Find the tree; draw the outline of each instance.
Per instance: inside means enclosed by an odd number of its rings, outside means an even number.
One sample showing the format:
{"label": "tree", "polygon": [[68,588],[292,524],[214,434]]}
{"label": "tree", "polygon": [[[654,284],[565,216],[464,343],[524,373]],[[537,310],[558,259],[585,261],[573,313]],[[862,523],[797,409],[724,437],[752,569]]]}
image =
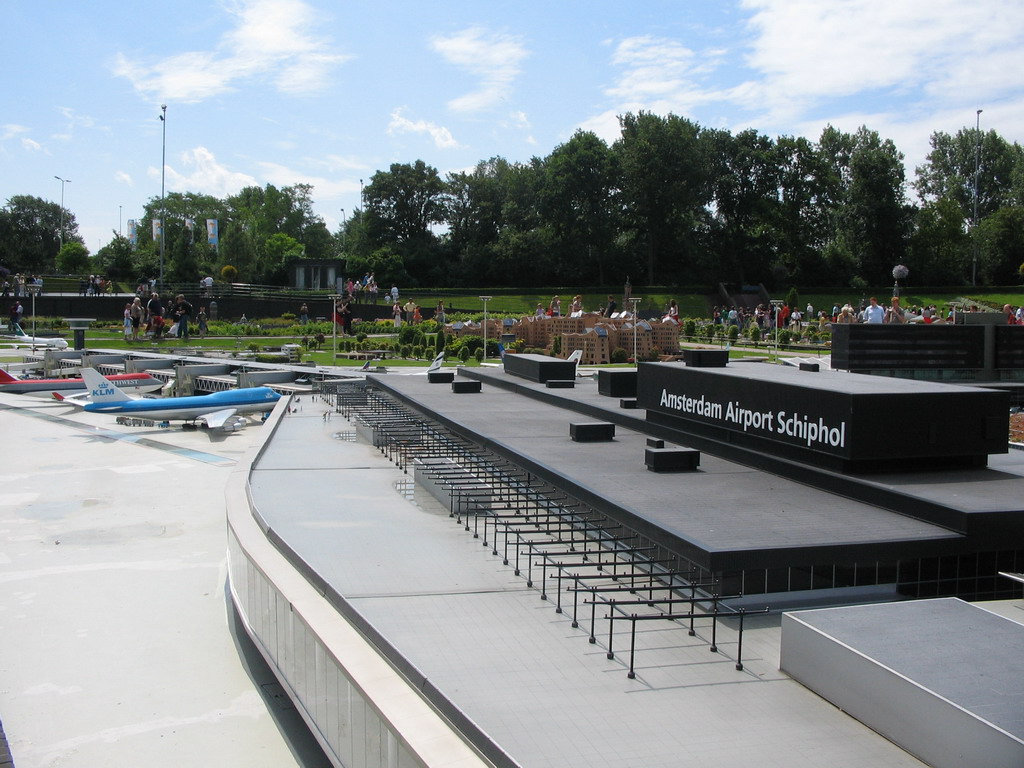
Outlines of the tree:
{"label": "tree", "polygon": [[438,257],[438,241],[431,228],[445,221],[445,187],[436,170],[418,159],[414,164],[392,164],[387,172],[377,171],[364,191],[368,234],[376,247],[390,243],[400,254],[413,280],[420,284],[443,281],[445,273],[444,265]]}
{"label": "tree", "polygon": [[562,257],[563,274],[578,283],[596,280],[599,285],[606,284],[606,272],[611,260],[617,217],[614,200],[618,179],[615,156],[604,142],[591,132],[577,131],[568,142],[556,148],[543,163],[544,176],[541,197],[541,213],[548,221]]}
{"label": "tree", "polygon": [[112,279],[129,280],[143,277],[153,273],[149,270],[140,266],[135,257],[131,243],[127,238],[115,233],[113,239],[98,251],[95,257],[96,270]]}
{"label": "tree", "polygon": [[700,128],[694,122],[672,115],[662,117],[645,112],[620,116],[621,136],[613,147],[622,170],[621,185],[626,226],[635,230],[636,242],[645,248],[647,283],[682,281],[692,276],[692,259],[694,255],[694,233],[710,199],[710,182]]}
{"label": "tree", "polygon": [[924,164],[916,169],[915,189],[924,200],[931,201],[947,198],[957,203],[964,219],[974,221],[975,177],[977,168],[977,197],[979,221],[1008,205],[1021,204],[1015,182],[1024,164],[1024,151],[1018,143],[1009,144],[994,131],[980,133],[975,129],[962,129],[953,135],[943,132],[933,133],[930,140],[931,149]]}
{"label": "tree", "polygon": [[910,225],[911,210],[905,201],[903,156],[896,149],[891,140],[882,140],[877,133],[862,126],[855,135],[843,134],[830,126],[823,131],[819,148],[829,166],[833,182],[830,199],[833,245],[824,251],[834,274],[848,284],[855,276],[871,284],[886,282],[891,268],[904,260]]}
{"label": "tree", "polygon": [[81,243],[73,241],[64,244],[57,256],[57,268],[59,272],[70,275],[88,273],[90,260],[87,248]]}
{"label": "tree", "polygon": [[711,186],[713,197],[712,233],[712,251],[716,256],[714,269],[718,280],[736,280],[742,284],[766,280],[777,250],[776,229],[780,211],[779,198],[781,159],[772,140],[750,129],[732,137],[727,130],[707,132],[712,172]]}
{"label": "tree", "polygon": [[927,202],[918,209],[914,217],[914,229],[910,239],[909,253],[906,264],[920,285],[962,285],[967,283],[972,258],[971,239],[965,228],[961,210],[957,202],[948,196],[934,201]]}
{"label": "tree", "polygon": [[978,260],[978,277],[983,284],[994,285],[1009,285],[1017,283],[1018,266],[1024,261],[1024,206],[1007,206],[997,210],[982,221],[974,233],[978,240],[979,253]]}
{"label": "tree", "polygon": [[63,221],[63,243],[83,242],[78,233],[78,226],[74,216],[70,211],[62,210],[59,204],[49,202],[37,197],[25,195],[17,195],[11,197],[0,211],[0,251],[5,266],[14,272],[43,273],[51,272],[55,269],[57,255],[61,245],[61,227]]}

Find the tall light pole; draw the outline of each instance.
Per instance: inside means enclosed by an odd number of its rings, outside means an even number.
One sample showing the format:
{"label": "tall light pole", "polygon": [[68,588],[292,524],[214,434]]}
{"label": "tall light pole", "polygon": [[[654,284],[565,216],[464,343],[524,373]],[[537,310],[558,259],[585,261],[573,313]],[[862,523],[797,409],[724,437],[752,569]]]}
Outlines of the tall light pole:
{"label": "tall light pole", "polygon": [[972,278],[972,286],[976,286],[976,279],[978,244],[976,230],[978,222],[978,189],[980,166],[980,153],[981,145],[980,122],[980,114],[984,111],[981,109],[976,110],[976,136],[975,159],[974,187],[973,192],[974,196],[972,233],[973,245]]}
{"label": "tall light pole", "polygon": [[633,352],[634,366],[638,368],[637,329],[638,320],[637,307],[642,298],[630,296],[628,300],[632,305],[633,339]]}
{"label": "tall light pole", "polygon": [[166,212],[165,199],[165,180],[166,158],[166,117],[167,105],[162,103],[161,108],[162,112],[159,118],[162,124],[162,154],[161,177],[161,203],[160,236],[160,253],[159,280],[160,290],[163,291],[164,273],[165,243],[166,238],[165,225]]}
{"label": "tall light pole", "polygon": [[482,364],[486,363],[487,357],[488,322],[488,315],[487,302],[493,298],[492,296],[480,296],[480,298],[483,303],[483,355]]}
{"label": "tall light pole", "polygon": [[65,179],[58,176],[53,177],[61,182],[60,222],[60,226],[58,234],[59,242],[59,250],[62,249],[63,243],[64,217],[64,192],[65,184],[71,182],[71,180]]}
{"label": "tall light pole", "polygon": [[32,298],[32,353],[34,354],[35,350],[36,336],[36,297],[40,290],[40,285],[33,280],[26,287]]}
{"label": "tall light pole", "polygon": [[332,302],[331,320],[332,328],[332,338],[333,354],[331,363],[332,367],[337,365],[337,316],[338,302],[344,297],[339,294],[331,294],[329,297]]}

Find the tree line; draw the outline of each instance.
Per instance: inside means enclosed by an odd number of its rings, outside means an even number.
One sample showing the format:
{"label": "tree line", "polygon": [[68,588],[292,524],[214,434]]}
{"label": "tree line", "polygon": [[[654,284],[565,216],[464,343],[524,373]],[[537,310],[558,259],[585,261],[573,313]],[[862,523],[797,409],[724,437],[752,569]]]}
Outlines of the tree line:
{"label": "tree line", "polygon": [[[350,275],[375,272],[379,283],[439,287],[577,285],[619,285],[628,274],[634,283],[701,286],[717,283],[857,287],[889,283],[894,265],[908,266],[913,285],[1017,284],[1024,261],[1024,151],[995,133],[965,128],[954,134],[934,132],[929,154],[908,183],[902,155],[892,141],[865,127],[851,134],[827,126],[818,140],[707,128],[683,117],[642,112],[620,116],[620,136],[610,145],[591,132],[579,131],[545,157],[519,163],[497,157],[479,162],[472,171],[442,174],[419,159],[376,172],[363,190],[362,205],[333,234],[314,211],[311,185],[249,187],[224,199],[193,193],[173,193],[147,202],[135,246],[119,236],[89,260],[72,214],[37,198],[14,196],[0,212],[0,253],[9,269],[37,272],[83,263],[114,277],[132,278],[157,274],[160,247],[152,238],[151,222],[165,209],[165,274],[168,280],[188,281],[229,268],[244,282],[284,284],[290,262],[305,258],[342,258]],[[205,219],[218,219],[221,239],[216,249],[206,242]],[[57,263],[59,219],[64,225],[62,263]]]}

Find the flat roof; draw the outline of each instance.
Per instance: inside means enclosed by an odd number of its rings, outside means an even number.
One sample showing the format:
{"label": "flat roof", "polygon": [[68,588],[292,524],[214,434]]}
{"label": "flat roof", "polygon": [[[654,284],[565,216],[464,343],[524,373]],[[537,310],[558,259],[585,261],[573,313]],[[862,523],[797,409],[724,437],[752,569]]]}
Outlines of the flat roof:
{"label": "flat roof", "polygon": [[[778,671],[780,617],[764,615],[747,617],[742,671],[736,669],[736,620],[718,621],[718,653],[709,652],[710,620],[698,620],[694,638],[681,623],[647,623],[638,630],[637,678],[627,678],[628,626],[619,622],[615,629],[616,656],[608,660],[605,621],[597,644],[589,644],[587,620],[574,630],[568,613],[555,613],[553,595],[542,601],[538,584],[531,588],[429,495],[418,493],[409,501],[411,479],[368,444],[350,439],[355,428],[336,414],[331,422],[323,419],[324,406],[303,399],[302,411],[286,415],[252,471],[250,485],[254,505],[267,524],[368,623],[445,698],[459,709],[520,765],[563,768],[639,766],[655,768],[689,762],[712,768],[751,764],[797,768],[832,763],[854,766],[920,766],[917,760]],[[502,432],[517,413],[508,408],[490,412],[492,423]],[[403,387],[418,389],[417,377],[402,377]]]}
{"label": "flat roof", "polygon": [[[569,436],[570,422],[591,420],[550,401],[543,402],[485,383],[480,394],[453,395],[449,385],[431,384],[421,377],[382,378],[374,381],[426,415],[436,417],[462,433],[534,469],[544,469],[571,493],[583,495],[583,501],[601,503],[635,525],[664,531],[688,557],[712,569],[765,567],[804,556],[804,564],[830,562],[833,557],[897,557],[899,552],[938,553],[955,551],[964,537],[946,528],[824,491],[796,481],[703,453],[699,471],[679,473],[653,473],[644,468],[645,422],[634,416],[635,429],[618,428],[613,442],[574,443]],[[618,399],[598,396],[595,381],[579,380],[573,390],[544,390],[566,401],[587,398],[592,407],[617,410]],[[545,387],[527,382],[531,389]]]}

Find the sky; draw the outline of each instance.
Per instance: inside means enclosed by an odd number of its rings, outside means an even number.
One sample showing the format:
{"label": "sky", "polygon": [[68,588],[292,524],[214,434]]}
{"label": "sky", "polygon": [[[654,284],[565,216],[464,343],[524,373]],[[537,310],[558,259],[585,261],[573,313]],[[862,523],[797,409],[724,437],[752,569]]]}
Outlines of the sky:
{"label": "sky", "polygon": [[337,0],[182,0],[128,4],[97,0],[6,0],[0,40],[0,205],[16,194],[60,202],[75,215],[87,248],[93,253],[161,194],[161,166],[166,192],[197,192],[224,198],[247,186],[311,184],[315,210],[333,231],[360,206],[360,186],[393,163],[427,162],[445,176],[497,156],[515,162],[545,156],[580,129],[592,131],[611,144],[618,136],[618,115],[642,110],[685,117],[705,127],[816,139],[827,124],[851,133],[864,125],[893,141],[906,158],[908,181],[927,154],[932,133],[980,127],[1024,144],[1024,0],[617,0],[463,0],[356,2]]}

